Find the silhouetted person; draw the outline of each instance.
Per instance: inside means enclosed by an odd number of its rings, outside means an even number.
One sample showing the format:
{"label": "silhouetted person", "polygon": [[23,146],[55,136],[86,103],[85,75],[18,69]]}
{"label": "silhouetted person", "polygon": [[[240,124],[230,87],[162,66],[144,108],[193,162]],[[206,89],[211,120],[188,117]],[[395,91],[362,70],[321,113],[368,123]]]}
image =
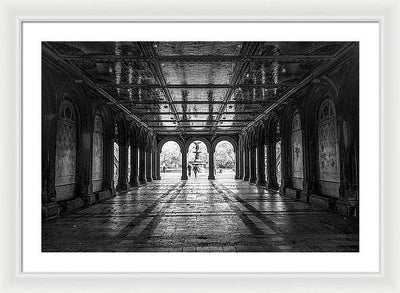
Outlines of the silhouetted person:
{"label": "silhouetted person", "polygon": [[188,174],[190,178],[191,176],[191,169],[192,169],[191,165],[188,165]]}
{"label": "silhouetted person", "polygon": [[198,167],[196,164],[193,168],[194,174],[195,174],[195,178],[197,178],[198,168]]}

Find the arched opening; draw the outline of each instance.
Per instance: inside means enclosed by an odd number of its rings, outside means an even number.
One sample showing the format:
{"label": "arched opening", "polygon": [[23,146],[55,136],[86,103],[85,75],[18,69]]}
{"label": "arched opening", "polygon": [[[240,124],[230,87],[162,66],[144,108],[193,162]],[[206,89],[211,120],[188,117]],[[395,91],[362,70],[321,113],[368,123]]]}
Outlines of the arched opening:
{"label": "arched opening", "polygon": [[160,155],[160,167],[161,179],[165,179],[175,177],[180,177],[182,170],[182,156],[180,147],[177,142],[173,141],[168,141],[163,144]]}
{"label": "arched opening", "polygon": [[191,143],[188,148],[187,159],[187,172],[188,178],[205,178],[209,175],[208,170],[208,151],[207,147],[204,142],[197,140]]}
{"label": "arched opening", "polygon": [[222,178],[234,178],[235,174],[236,159],[234,147],[231,142],[223,140],[218,143],[215,148],[214,157],[214,161],[216,172],[215,177],[219,179]]}
{"label": "arched opening", "polygon": [[92,178],[93,192],[101,191],[102,187],[103,180],[104,160],[104,129],[103,122],[101,116],[97,113],[94,120],[93,143],[92,166]]}
{"label": "arched opening", "polygon": [[76,168],[77,154],[77,133],[78,117],[75,108],[71,102],[65,99],[61,103],[59,111],[59,116],[57,122],[56,147],[55,172],[55,180],[56,200],[66,200],[74,197],[77,180]]}

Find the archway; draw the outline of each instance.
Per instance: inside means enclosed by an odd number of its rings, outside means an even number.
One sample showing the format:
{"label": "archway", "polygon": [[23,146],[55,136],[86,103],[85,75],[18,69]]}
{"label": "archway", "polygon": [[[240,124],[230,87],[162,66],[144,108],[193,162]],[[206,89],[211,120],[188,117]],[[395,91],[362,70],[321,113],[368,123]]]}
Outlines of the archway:
{"label": "archway", "polygon": [[176,141],[168,141],[163,143],[160,154],[160,167],[161,179],[165,179],[173,177],[180,177],[182,170],[182,157],[181,148]]}
{"label": "archway", "polygon": [[215,175],[216,179],[225,178],[229,178],[233,179],[235,175],[236,159],[235,149],[231,142],[223,140],[216,144],[214,154],[214,159],[216,172]]}
{"label": "archway", "polygon": [[187,171],[188,178],[206,178],[209,174],[208,170],[209,166],[209,157],[208,148],[206,144],[202,141],[198,140],[194,140],[194,141],[190,143],[188,147],[187,158]]}

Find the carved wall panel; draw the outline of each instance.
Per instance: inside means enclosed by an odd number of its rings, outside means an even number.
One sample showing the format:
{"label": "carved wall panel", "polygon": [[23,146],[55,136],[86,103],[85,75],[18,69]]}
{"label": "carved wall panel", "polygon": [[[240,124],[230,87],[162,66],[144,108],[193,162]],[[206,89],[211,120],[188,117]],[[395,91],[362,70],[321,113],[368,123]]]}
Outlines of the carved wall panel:
{"label": "carved wall panel", "polygon": [[67,102],[61,106],[60,114],[60,118],[57,123],[56,147],[55,172],[55,178],[56,200],[63,200],[71,198],[74,196],[74,190],[76,182],[76,162],[77,144],[76,139],[77,135],[76,116],[71,104]]}
{"label": "carved wall panel", "polygon": [[280,186],[281,183],[282,176],[281,169],[281,141],[279,140],[276,144],[276,173],[277,181]]}
{"label": "carved wall panel", "polygon": [[339,148],[337,130],[336,116],[335,111],[333,106],[329,101],[321,105],[319,126],[318,127],[318,143],[319,175],[319,179],[325,181],[338,182],[340,181],[339,164]]}
{"label": "carved wall panel", "polygon": [[303,156],[302,133],[300,120],[300,117],[298,113],[293,118],[292,128],[291,141],[292,151],[291,149],[292,157],[292,173],[293,183],[294,187],[298,189],[302,189],[303,169]]}
{"label": "carved wall panel", "polygon": [[95,117],[93,137],[93,146],[92,169],[92,176],[93,192],[99,191],[102,189],[103,175],[103,147],[104,149],[103,140],[103,126],[101,118],[98,114]]}
{"label": "carved wall panel", "polygon": [[336,123],[336,119],[331,119],[333,120],[321,122],[319,126],[318,132],[319,158],[319,179],[329,181],[339,182],[339,157],[337,136]]}
{"label": "carved wall panel", "polygon": [[113,177],[114,183],[114,187],[116,187],[118,183],[119,173],[119,146],[115,141],[114,143],[114,173]]}

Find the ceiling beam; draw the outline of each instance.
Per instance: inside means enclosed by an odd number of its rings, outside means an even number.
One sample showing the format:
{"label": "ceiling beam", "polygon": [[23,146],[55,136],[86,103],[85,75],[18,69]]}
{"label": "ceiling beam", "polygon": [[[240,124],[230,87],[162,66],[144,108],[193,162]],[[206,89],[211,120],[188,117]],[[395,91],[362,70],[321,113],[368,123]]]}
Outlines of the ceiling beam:
{"label": "ceiling beam", "polygon": [[[208,120],[194,119],[192,120],[181,120],[180,122],[184,123],[195,122],[201,122],[205,123],[212,122],[217,122],[217,120]],[[149,124],[154,123],[171,122],[171,120],[170,119],[166,119],[148,120],[144,120],[146,119],[142,120]],[[234,120],[229,119],[225,119],[225,120],[220,121],[220,123],[225,122],[249,122],[253,120],[251,119],[232,119]]]}
{"label": "ceiling beam", "polygon": [[332,59],[328,62],[321,65],[317,67],[307,76],[300,82],[300,84],[285,94],[274,103],[270,106],[262,113],[257,116],[253,121],[243,128],[241,132],[244,132],[259,121],[267,116],[270,112],[290,98],[293,94],[304,88],[307,85],[313,80],[331,68],[337,61],[348,53],[353,47],[355,43],[351,42],[352,43],[346,43],[342,48],[337,51]]}
{"label": "ceiling beam", "polygon": [[[221,106],[218,114],[216,120],[219,121],[226,110],[227,104],[230,98],[234,91],[234,87],[238,85],[242,79],[244,73],[249,65],[249,61],[236,64],[234,70],[230,83],[231,87],[226,93],[223,100],[225,104],[221,105]],[[245,43],[241,50],[240,55],[241,59],[246,59],[253,55],[257,50],[260,45],[257,41],[253,43]],[[210,130],[210,136],[215,132],[216,128],[218,122],[215,122],[215,127]]]}
{"label": "ceiling beam", "polygon": [[[214,127],[213,125],[183,125],[184,128],[207,128]],[[244,126],[242,125],[219,125],[216,127],[221,128],[237,128],[237,127],[241,128]],[[162,129],[166,127],[172,128],[176,126],[153,126],[154,129]]]}
{"label": "ceiling beam", "polygon": [[164,89],[166,88],[171,89],[228,89],[235,88],[233,89],[248,88],[258,88],[271,89],[289,87],[293,87],[299,84],[297,83],[289,83],[284,82],[276,84],[272,83],[256,84],[237,84],[235,87],[230,84],[167,84],[163,85],[135,84],[127,84],[105,83],[97,83],[96,86],[104,88],[119,88],[123,89],[138,88]]}
{"label": "ceiling beam", "polygon": [[[227,115],[253,115],[253,116],[258,114],[262,112],[259,111],[243,111],[239,112],[223,112],[222,115],[226,114]],[[175,112],[176,115],[219,115],[218,111],[214,113],[210,112]],[[134,112],[135,114],[144,115],[172,115],[171,113],[155,112]],[[221,121],[219,120],[214,120],[217,121]]]}
{"label": "ceiling beam", "polygon": [[[260,100],[256,101],[250,100],[240,100],[230,101],[226,104],[230,105],[262,105],[269,104],[277,100],[275,99],[267,99],[265,100]],[[171,104],[166,101],[161,100],[153,101],[139,101],[133,100],[135,101],[127,100],[122,100],[118,101],[122,104],[133,105],[142,105],[140,104],[147,105],[147,104],[154,105],[164,105]],[[191,105],[212,105],[225,104],[223,101],[206,101],[202,100],[204,101],[173,101],[172,104],[178,105],[182,104]]]}
{"label": "ceiling beam", "polygon": [[[122,60],[131,61],[141,61],[162,63],[175,62],[241,62],[258,61],[281,62],[298,62],[312,60],[328,60],[332,59],[332,55],[297,54],[290,54],[274,56],[252,56],[248,55],[243,58],[243,56],[215,55],[185,55],[165,56],[156,55],[154,50],[154,55],[150,56],[146,54],[137,56],[125,55],[97,54],[66,55],[61,55],[60,57],[65,60],[70,60],[74,61],[81,60],[92,60],[98,63],[105,63]],[[141,43],[149,48],[152,47],[145,43]]]}
{"label": "ceiling beam", "polygon": [[68,75],[71,75],[81,80],[90,88],[96,92],[114,105],[122,111],[126,115],[137,122],[140,125],[152,133],[154,133],[152,129],[138,117],[127,108],[121,104],[113,97],[103,89],[97,87],[95,83],[79,68],[69,62],[65,62],[61,57],[60,59],[58,52],[51,46],[48,43],[44,42],[42,46],[42,54],[46,54],[48,58],[52,59],[60,68],[67,72]]}
{"label": "ceiling beam", "polygon": [[[156,62],[148,62],[148,64],[151,70],[153,75],[161,86],[165,96],[169,104],[169,105],[181,131],[181,135],[183,136],[184,134],[184,130],[181,126],[179,122],[179,119],[176,108],[174,104],[172,104],[173,100],[170,91],[166,90],[165,85],[166,87],[166,81],[164,75],[163,75],[160,63]],[[149,45],[151,44],[147,42],[140,42],[138,45],[141,51],[144,56],[150,58],[150,60],[154,60],[156,56],[156,53],[153,46]]]}

